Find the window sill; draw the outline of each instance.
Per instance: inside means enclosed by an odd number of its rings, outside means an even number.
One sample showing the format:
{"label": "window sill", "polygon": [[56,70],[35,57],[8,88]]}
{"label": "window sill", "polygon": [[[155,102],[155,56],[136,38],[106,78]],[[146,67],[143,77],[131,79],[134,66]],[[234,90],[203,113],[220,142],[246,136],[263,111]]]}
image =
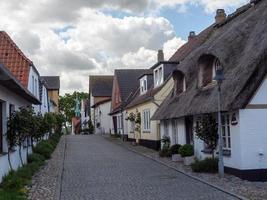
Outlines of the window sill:
{"label": "window sill", "polygon": [[208,84],[209,85],[199,87],[199,89],[203,91],[208,90],[213,88],[218,84],[216,83],[218,82],[214,81]]}
{"label": "window sill", "polygon": [[[231,150],[227,150],[225,148],[223,151],[223,156],[227,157],[231,157]],[[220,153],[217,152],[216,154],[218,155]]]}
{"label": "window sill", "polygon": [[152,133],[148,130],[144,130],[146,131],[142,131],[142,133]]}
{"label": "window sill", "polygon": [[200,152],[203,152],[205,154],[212,154],[212,150],[210,149],[204,149]]}

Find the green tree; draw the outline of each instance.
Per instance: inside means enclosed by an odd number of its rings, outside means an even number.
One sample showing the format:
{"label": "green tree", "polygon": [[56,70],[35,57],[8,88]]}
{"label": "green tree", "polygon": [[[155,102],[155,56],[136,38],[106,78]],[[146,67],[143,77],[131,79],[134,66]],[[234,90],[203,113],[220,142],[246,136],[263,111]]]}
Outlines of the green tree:
{"label": "green tree", "polygon": [[198,122],[195,128],[196,136],[203,141],[208,146],[206,147],[212,151],[213,158],[214,156],[214,152],[217,146],[218,136],[217,131],[218,129],[216,120],[212,115],[208,114],[205,115],[204,114]]}
{"label": "green tree", "polygon": [[72,120],[72,119],[75,115],[75,99],[77,98],[80,100],[84,99],[88,99],[89,98],[89,94],[88,93],[80,92],[75,92],[72,94],[68,94],[67,92],[64,96],[60,96],[59,101],[59,110],[63,117],[64,125],[66,129],[66,131],[68,134],[67,123],[71,124]]}

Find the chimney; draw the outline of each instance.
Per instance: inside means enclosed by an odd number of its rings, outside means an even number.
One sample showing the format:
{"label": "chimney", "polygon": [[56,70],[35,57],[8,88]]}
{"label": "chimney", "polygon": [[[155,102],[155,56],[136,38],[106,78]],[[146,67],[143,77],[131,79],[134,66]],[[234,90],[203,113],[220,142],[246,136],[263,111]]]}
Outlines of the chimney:
{"label": "chimney", "polygon": [[226,18],[226,14],[224,9],[217,9],[215,19],[216,24],[219,24],[223,22]]}
{"label": "chimney", "polygon": [[158,62],[164,61],[164,55],[163,50],[158,50]]}
{"label": "chimney", "polygon": [[195,37],[196,37],[195,31],[190,31],[188,38],[188,41],[190,41]]}

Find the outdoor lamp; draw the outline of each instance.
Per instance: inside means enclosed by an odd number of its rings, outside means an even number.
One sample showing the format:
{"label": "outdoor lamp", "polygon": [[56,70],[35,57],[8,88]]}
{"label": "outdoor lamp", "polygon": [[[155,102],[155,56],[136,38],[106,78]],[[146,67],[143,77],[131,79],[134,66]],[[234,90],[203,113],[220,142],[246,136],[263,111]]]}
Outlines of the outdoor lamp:
{"label": "outdoor lamp", "polygon": [[219,82],[223,82],[221,81],[225,80],[223,72],[223,71],[222,67],[221,69],[217,69],[216,72],[214,79],[215,80]]}
{"label": "outdoor lamp", "polygon": [[225,80],[222,67],[216,70],[216,74],[214,78],[217,82],[218,88],[218,132],[219,140],[218,138],[219,152],[219,156],[218,169],[220,178],[223,178],[224,176],[224,169],[223,152],[223,147],[222,132],[222,128],[221,111],[221,84],[223,80]]}

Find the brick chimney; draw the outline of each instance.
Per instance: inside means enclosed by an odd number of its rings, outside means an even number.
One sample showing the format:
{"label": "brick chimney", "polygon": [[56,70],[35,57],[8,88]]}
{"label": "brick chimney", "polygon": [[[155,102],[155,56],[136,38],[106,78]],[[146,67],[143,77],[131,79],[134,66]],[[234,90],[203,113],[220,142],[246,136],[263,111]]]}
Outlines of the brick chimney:
{"label": "brick chimney", "polygon": [[158,50],[158,62],[164,61],[164,55],[163,50]]}
{"label": "brick chimney", "polygon": [[190,31],[188,38],[188,41],[190,41],[194,38],[196,37],[195,31]]}
{"label": "brick chimney", "polygon": [[226,14],[224,9],[217,9],[215,19],[216,24],[219,24],[223,22],[226,18]]}

